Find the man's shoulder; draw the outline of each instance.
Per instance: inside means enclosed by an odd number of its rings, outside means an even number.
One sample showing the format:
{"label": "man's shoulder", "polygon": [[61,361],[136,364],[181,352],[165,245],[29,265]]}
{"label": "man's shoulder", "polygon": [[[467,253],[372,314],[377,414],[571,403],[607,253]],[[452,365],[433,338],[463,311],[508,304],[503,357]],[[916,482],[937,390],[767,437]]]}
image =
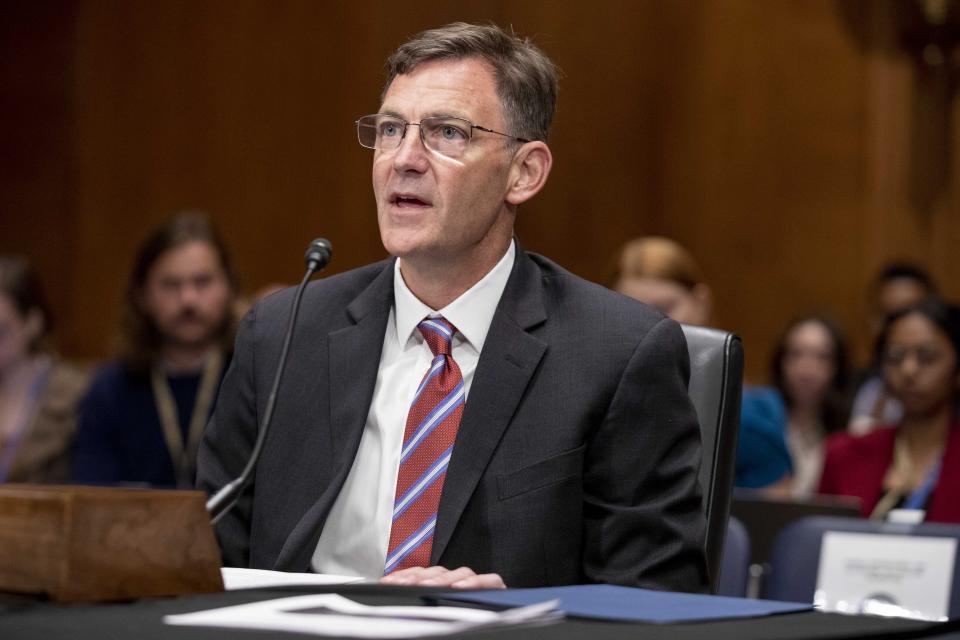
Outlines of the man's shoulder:
{"label": "man's shoulder", "polygon": [[82,403],[85,409],[99,414],[111,410],[115,410],[123,404],[128,402],[135,396],[140,397],[144,391],[150,389],[148,376],[144,373],[135,372],[121,360],[117,359],[106,362],[98,368],[86,390]]}
{"label": "man's shoulder", "polygon": [[138,381],[142,376],[133,371],[121,359],[116,359],[105,362],[97,369],[93,376],[91,384],[91,389],[114,389],[127,386]]}
{"label": "man's shoulder", "polygon": [[617,327],[630,329],[643,333],[667,318],[662,312],[653,307],[574,274],[548,258],[534,253],[526,253],[540,271],[545,298],[545,304],[566,316],[575,317],[580,320],[595,318],[609,328]]}
{"label": "man's shoulder", "polygon": [[[380,276],[393,265],[393,259],[387,259],[354,269],[314,280],[307,286],[302,303],[305,309],[322,307],[328,311],[341,311]],[[291,286],[274,293],[260,301],[255,307],[258,320],[279,319],[285,321],[289,315],[291,306],[297,287]]]}

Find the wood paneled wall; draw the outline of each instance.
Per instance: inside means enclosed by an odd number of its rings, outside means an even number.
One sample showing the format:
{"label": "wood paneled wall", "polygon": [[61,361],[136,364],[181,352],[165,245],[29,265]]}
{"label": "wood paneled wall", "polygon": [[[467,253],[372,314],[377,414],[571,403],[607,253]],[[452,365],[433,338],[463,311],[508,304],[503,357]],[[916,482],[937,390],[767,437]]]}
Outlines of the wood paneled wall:
{"label": "wood paneled wall", "polygon": [[[551,142],[557,162],[546,191],[520,211],[519,234],[526,247],[546,254],[588,279],[604,280],[618,246],[633,236],[654,233],[673,236],[689,247],[702,263],[716,295],[715,324],[740,332],[745,340],[750,378],[763,381],[769,347],[790,317],[812,309],[831,311],[852,336],[859,355],[866,353],[866,287],[876,267],[889,258],[909,257],[927,264],[950,296],[960,296],[960,266],[952,251],[960,242],[960,199],[953,179],[947,189],[917,204],[916,177],[937,164],[918,142],[916,115],[931,99],[917,66],[896,44],[894,1],[804,0],[761,2],[742,0],[603,1],[587,3],[422,0],[404,3],[224,0],[145,2],[114,0],[47,0],[1,4],[0,109],[0,250],[28,253],[42,269],[60,318],[59,345],[68,356],[96,358],[108,355],[130,259],[142,235],[171,212],[188,208],[207,209],[225,232],[247,289],[298,278],[303,248],[313,236],[324,235],[334,242],[333,273],[382,257],[370,184],[370,154],[356,144],[352,120],[377,109],[385,58],[398,43],[419,30],[455,20],[491,20],[533,37],[565,71]],[[956,106],[945,102],[949,120],[955,120]],[[946,146],[959,147],[954,127]]]}
{"label": "wood paneled wall", "polygon": [[[74,304],[72,274],[77,270],[76,255],[79,247],[75,235],[75,208],[72,165],[74,116],[73,72],[77,15],[75,2],[34,2],[0,1],[0,252],[28,256],[43,276],[59,335],[72,342],[78,322]],[[70,342],[68,352],[80,345]]]}

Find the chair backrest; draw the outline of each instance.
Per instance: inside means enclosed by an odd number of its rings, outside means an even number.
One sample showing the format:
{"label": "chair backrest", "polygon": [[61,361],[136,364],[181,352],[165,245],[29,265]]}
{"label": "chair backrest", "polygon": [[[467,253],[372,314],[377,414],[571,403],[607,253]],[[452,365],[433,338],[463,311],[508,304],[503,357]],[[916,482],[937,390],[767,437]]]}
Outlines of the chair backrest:
{"label": "chair backrest", "polygon": [[691,367],[688,393],[695,408],[700,423],[703,455],[700,472],[700,480],[703,491],[705,512],[707,522],[706,553],[712,590],[716,592],[733,484],[742,387],[743,353],[740,338],[734,334],[720,330],[682,324],[687,343]]}
{"label": "chair backrest", "polygon": [[771,560],[773,547],[778,535],[789,525],[801,519],[815,516],[860,518],[860,502],[857,498],[827,495],[814,495],[804,498],[778,498],[765,495],[754,490],[734,487],[729,517],[739,519],[749,534],[751,545],[751,564],[768,565]]}
{"label": "chair backrest", "polygon": [[[856,518],[824,517],[815,516],[801,519],[785,528],[774,543],[770,574],[764,584],[764,597],[770,599],[812,603],[817,582],[823,535],[830,531],[864,533],[886,535],[955,538],[960,539],[960,525],[935,523],[905,524],[891,524]],[[951,618],[960,616],[960,552],[955,556],[952,578],[952,586],[949,604],[949,614]]]}
{"label": "chair backrest", "polygon": [[746,528],[736,517],[730,515],[724,542],[717,595],[736,597],[746,597],[749,579],[749,567],[751,563],[751,540]]}

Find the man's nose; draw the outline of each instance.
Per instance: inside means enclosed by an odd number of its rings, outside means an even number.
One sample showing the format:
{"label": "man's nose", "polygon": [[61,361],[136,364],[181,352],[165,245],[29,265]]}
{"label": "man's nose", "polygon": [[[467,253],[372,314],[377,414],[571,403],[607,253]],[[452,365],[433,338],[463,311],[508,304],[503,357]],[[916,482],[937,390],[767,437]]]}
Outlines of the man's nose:
{"label": "man's nose", "polygon": [[192,304],[197,300],[200,294],[199,287],[193,283],[184,283],[180,288],[180,302],[183,304]]}
{"label": "man's nose", "polygon": [[399,172],[410,171],[421,173],[426,172],[428,160],[427,156],[429,152],[426,148],[421,137],[420,125],[416,124],[408,124],[405,134],[394,154],[394,169]]}

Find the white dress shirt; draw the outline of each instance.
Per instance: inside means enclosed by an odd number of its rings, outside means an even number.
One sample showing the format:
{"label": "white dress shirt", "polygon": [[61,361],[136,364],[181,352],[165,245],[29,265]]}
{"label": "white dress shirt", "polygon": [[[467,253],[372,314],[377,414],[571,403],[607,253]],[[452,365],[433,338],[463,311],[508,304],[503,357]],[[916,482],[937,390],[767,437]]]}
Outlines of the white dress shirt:
{"label": "white dress shirt", "polygon": [[376,578],[383,574],[391,526],[400,455],[407,414],[420,381],[432,364],[433,354],[416,327],[425,317],[444,316],[457,330],[452,343],[452,355],[463,375],[466,398],[468,399],[474,373],[494,314],[514,264],[515,248],[512,241],[507,253],[479,282],[441,310],[435,311],[416,298],[406,285],[401,275],[400,260],[396,260],[394,274],[394,302],[387,324],[374,394],[357,454],[347,478],[327,518],[310,566],[315,572]]}

